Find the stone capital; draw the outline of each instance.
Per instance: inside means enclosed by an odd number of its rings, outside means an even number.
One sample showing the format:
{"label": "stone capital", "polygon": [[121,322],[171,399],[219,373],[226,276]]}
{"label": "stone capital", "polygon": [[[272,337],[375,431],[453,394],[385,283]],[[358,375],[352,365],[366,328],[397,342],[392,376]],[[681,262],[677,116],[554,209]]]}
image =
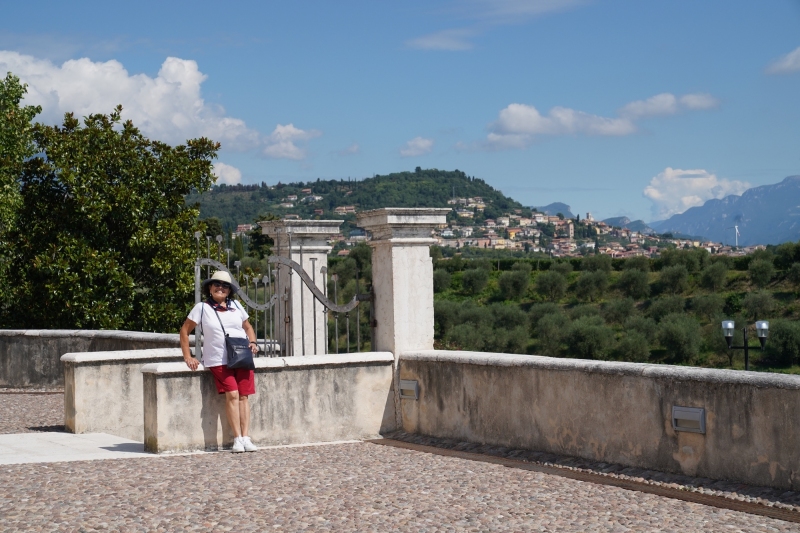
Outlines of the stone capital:
{"label": "stone capital", "polygon": [[280,256],[287,250],[290,235],[292,244],[292,251],[297,251],[301,244],[306,251],[311,252],[316,251],[326,253],[331,249],[327,242],[331,237],[339,233],[339,228],[343,221],[339,220],[272,220],[259,222],[263,234],[269,235],[275,242],[276,250]]}
{"label": "stone capital", "polygon": [[430,236],[433,230],[446,225],[446,214],[452,210],[448,208],[383,208],[367,211],[357,214],[358,226],[370,232],[372,239],[371,244],[377,244],[384,242],[403,245],[422,245],[429,246],[437,241]]}

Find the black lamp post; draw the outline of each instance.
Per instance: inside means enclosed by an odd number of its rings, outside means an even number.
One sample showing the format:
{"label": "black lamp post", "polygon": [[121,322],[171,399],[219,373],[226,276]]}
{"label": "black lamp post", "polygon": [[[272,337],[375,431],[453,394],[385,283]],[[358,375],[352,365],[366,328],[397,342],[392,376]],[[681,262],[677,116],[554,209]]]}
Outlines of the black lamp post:
{"label": "black lamp post", "polygon": [[[731,320],[724,320],[722,324],[723,333],[725,337],[729,350],[734,349],[743,349],[745,360],[745,370],[749,370],[749,347],[747,332],[747,325],[743,329],[743,346],[732,346],[734,332],[735,326],[735,322]],[[757,335],[760,343],[760,348],[763,352],[768,334],[769,326],[769,321],[757,321],[756,324]]]}

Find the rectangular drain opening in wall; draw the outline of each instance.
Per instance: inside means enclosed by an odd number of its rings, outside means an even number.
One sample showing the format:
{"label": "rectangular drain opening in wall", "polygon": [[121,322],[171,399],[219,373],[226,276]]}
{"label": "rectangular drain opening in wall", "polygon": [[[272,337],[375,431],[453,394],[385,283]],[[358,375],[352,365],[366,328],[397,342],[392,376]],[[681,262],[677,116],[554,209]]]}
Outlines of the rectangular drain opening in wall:
{"label": "rectangular drain opening in wall", "polygon": [[706,430],[705,423],[705,408],[700,408],[672,406],[672,424],[675,431],[693,432],[698,433],[705,434]]}
{"label": "rectangular drain opening in wall", "polygon": [[414,380],[400,380],[399,384],[400,392],[400,399],[410,399],[419,400],[419,388],[418,381]]}

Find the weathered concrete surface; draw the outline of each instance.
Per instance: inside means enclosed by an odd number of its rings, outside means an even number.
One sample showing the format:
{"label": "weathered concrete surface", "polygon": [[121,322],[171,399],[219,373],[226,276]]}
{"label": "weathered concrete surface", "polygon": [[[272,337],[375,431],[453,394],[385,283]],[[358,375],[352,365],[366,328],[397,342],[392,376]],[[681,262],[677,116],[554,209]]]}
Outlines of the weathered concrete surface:
{"label": "weathered concrete surface", "polygon": [[[400,379],[419,381],[420,400],[401,399],[403,429],[411,433],[529,449],[663,471],[796,490],[800,487],[800,390],[800,376],[629,363],[602,362],[500,354],[428,350],[400,354]],[[675,432],[670,421],[672,405],[706,408],[706,434]]]}
{"label": "weathered concrete surface", "polygon": [[[251,437],[261,445],[296,444],[370,438],[377,437],[388,421],[393,422],[394,412],[386,413],[387,399],[391,389],[393,354],[383,352],[283,358],[256,358],[256,394],[250,397],[251,411]],[[211,374],[202,367],[193,372],[182,363],[154,363],[142,367],[144,390],[144,440],[146,450],[157,453],[217,449],[231,445],[233,440],[224,411],[224,396],[217,394]]]}
{"label": "weathered concrete surface", "polygon": [[75,433],[105,433],[142,442],[144,438],[143,421],[143,393],[141,368],[146,364],[182,361],[181,348],[158,349],[64,354],[61,358],[64,368],[64,423],[66,430]]}
{"label": "weathered concrete surface", "polygon": [[64,370],[60,357],[67,353],[128,350],[179,347],[179,334],[165,334],[107,330],[0,330],[0,387],[10,387],[17,388],[62,386],[64,382]]}

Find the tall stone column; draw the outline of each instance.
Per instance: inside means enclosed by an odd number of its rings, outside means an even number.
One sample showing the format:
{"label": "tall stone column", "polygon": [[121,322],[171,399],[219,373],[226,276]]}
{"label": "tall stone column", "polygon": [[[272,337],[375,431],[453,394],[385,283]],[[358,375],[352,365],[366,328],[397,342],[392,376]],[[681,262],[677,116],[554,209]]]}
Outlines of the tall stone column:
{"label": "tall stone column", "polygon": [[[326,324],[326,316],[323,304],[316,302],[311,290],[305,287],[297,272],[290,273],[290,267],[281,265],[277,273],[277,285],[280,289],[279,304],[276,319],[277,340],[283,345],[289,346],[287,354],[297,356],[327,353]],[[328,264],[328,254],[332,248],[327,241],[339,232],[340,220],[282,220],[259,222],[263,234],[269,235],[274,241],[273,254],[290,259],[301,265],[320,291],[325,294],[325,276],[322,271]],[[289,328],[284,327],[286,317],[290,317]],[[288,295],[288,299],[284,300],[283,295]]]}
{"label": "tall stone column", "polygon": [[358,225],[372,234],[368,243],[372,248],[372,277],[374,296],[374,315],[376,322],[374,351],[388,351],[393,353],[395,358],[393,392],[387,404],[387,414],[394,411],[394,426],[385,416],[383,429],[388,431],[402,426],[401,422],[399,392],[399,355],[406,350],[432,350],[434,337],[433,280],[433,266],[429,247],[437,242],[431,235],[433,229],[445,225],[449,208],[385,208],[363,212],[357,215]]}

